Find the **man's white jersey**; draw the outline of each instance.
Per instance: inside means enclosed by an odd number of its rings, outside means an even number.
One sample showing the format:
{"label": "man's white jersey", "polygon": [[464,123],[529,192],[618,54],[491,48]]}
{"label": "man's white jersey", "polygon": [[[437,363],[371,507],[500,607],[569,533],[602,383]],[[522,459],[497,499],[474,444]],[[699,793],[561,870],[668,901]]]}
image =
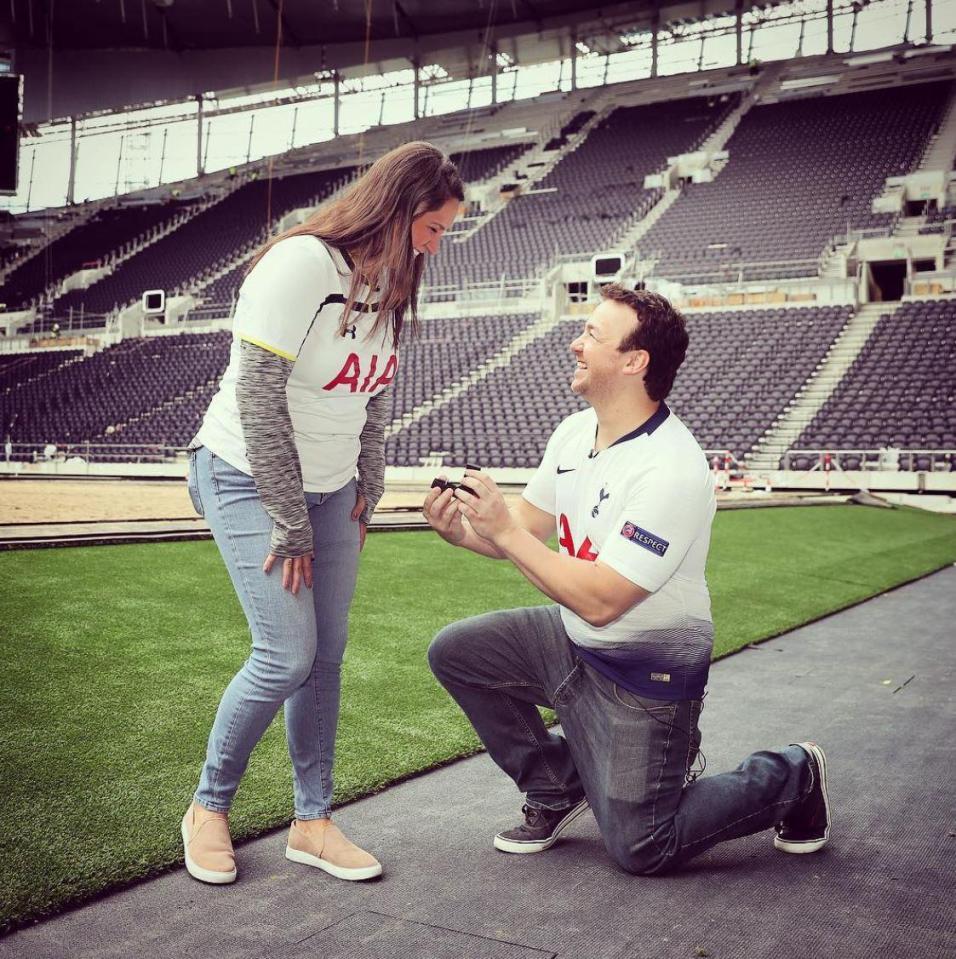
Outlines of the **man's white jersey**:
{"label": "man's white jersey", "polygon": [[398,367],[397,351],[393,348],[391,326],[370,337],[377,315],[375,304],[357,304],[344,335],[339,330],[351,281],[351,269],[340,252],[308,234],[286,238],[270,248],[242,283],[233,321],[233,341],[229,363],[195,440],[237,469],[251,475],[236,401],[236,388],[240,359],[240,341],[245,340],[295,363],[285,389],[306,492],[331,492],[343,487],[355,474],[369,399],[393,381]]}
{"label": "man's white jersey", "polygon": [[598,423],[593,408],[566,417],[550,438],[541,464],[523,494],[529,503],[555,516],[560,551],[582,559],[603,563],[652,594],[606,627],[593,627],[566,607],[560,607],[564,626],[584,659],[629,690],[643,696],[669,700],[701,698],[706,684],[713,642],[713,628],[705,568],[716,501],[712,476],[700,446],[680,419],[662,402],[657,412],[641,426],[598,453],[593,452]]}

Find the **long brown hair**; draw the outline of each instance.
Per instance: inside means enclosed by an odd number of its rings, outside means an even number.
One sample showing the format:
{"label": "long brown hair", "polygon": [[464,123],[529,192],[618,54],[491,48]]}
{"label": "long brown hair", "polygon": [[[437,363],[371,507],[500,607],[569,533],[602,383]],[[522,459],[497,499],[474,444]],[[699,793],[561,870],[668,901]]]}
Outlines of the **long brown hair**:
{"label": "long brown hair", "polygon": [[464,189],[456,167],[441,150],[424,141],[413,141],[391,150],[376,161],[342,196],[325,204],[303,223],[287,230],[267,241],[254,257],[247,271],[251,271],[270,248],[286,238],[301,235],[312,235],[354,258],[355,266],[340,330],[343,334],[350,324],[348,319],[362,286],[368,284],[371,298],[378,300],[378,316],[371,335],[377,335],[386,324],[391,323],[393,343],[397,347],[406,318],[410,311],[412,332],[418,331],[417,299],[426,256],[415,256],[411,242],[411,221],[424,213],[438,209],[451,199],[464,200]]}

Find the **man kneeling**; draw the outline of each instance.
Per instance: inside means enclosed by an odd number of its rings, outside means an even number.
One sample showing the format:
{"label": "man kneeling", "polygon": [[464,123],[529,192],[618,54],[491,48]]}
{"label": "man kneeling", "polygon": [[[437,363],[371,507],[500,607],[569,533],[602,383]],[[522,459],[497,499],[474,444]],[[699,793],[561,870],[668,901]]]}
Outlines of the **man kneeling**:
{"label": "man kneeling", "polygon": [[[692,771],[700,744],[698,724],[714,641],[705,567],[716,500],[707,460],[691,433],[665,403],[688,346],[683,317],[661,296],[611,285],[570,348],[578,363],[570,387],[591,406],[566,418],[551,436],[541,463],[516,507],[509,510],[491,477],[468,468],[461,488],[430,491],[423,508],[427,521],[446,541],[489,557],[509,560],[556,605],[493,612],[452,624],[440,632],[428,650],[432,671],[468,716],[493,759],[525,794],[524,822],[496,836],[493,844],[504,852],[531,853],[550,849],[565,828],[590,805],[609,853],[626,871],[641,874],[660,873],[723,841],[775,827],[774,845],[785,852],[814,852],[828,841],[830,821],[824,752],[812,742],[752,754],[733,772],[700,778]],[[547,731],[536,705],[556,709],[564,735]],[[544,545],[557,530],[558,553]]]}

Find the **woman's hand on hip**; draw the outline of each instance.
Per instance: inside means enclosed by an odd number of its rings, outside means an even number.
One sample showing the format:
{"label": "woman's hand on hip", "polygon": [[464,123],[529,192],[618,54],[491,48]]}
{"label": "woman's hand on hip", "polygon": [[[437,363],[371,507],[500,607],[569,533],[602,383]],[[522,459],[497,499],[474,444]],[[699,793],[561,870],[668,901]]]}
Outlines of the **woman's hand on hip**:
{"label": "woman's hand on hip", "polygon": [[280,557],[270,553],[263,566],[263,573],[269,574],[277,560],[282,560],[282,587],[296,595],[302,583],[310,590],[313,584],[312,568],[313,554],[308,554],[292,558],[288,557]]}
{"label": "woman's hand on hip", "polygon": [[359,522],[359,531],[360,553],[364,548],[367,531],[367,524],[359,519],[366,509],[366,498],[361,492],[357,493],[356,502],[351,514],[351,520]]}

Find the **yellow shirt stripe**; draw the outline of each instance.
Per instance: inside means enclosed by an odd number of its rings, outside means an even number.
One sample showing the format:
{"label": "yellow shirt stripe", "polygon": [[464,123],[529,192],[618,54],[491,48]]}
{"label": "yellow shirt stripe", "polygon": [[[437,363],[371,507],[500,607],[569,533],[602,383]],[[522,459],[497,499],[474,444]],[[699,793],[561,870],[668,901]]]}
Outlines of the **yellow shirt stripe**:
{"label": "yellow shirt stripe", "polygon": [[239,335],[240,340],[246,341],[267,351],[279,356],[292,362],[296,361],[297,357],[259,340],[243,334]]}

